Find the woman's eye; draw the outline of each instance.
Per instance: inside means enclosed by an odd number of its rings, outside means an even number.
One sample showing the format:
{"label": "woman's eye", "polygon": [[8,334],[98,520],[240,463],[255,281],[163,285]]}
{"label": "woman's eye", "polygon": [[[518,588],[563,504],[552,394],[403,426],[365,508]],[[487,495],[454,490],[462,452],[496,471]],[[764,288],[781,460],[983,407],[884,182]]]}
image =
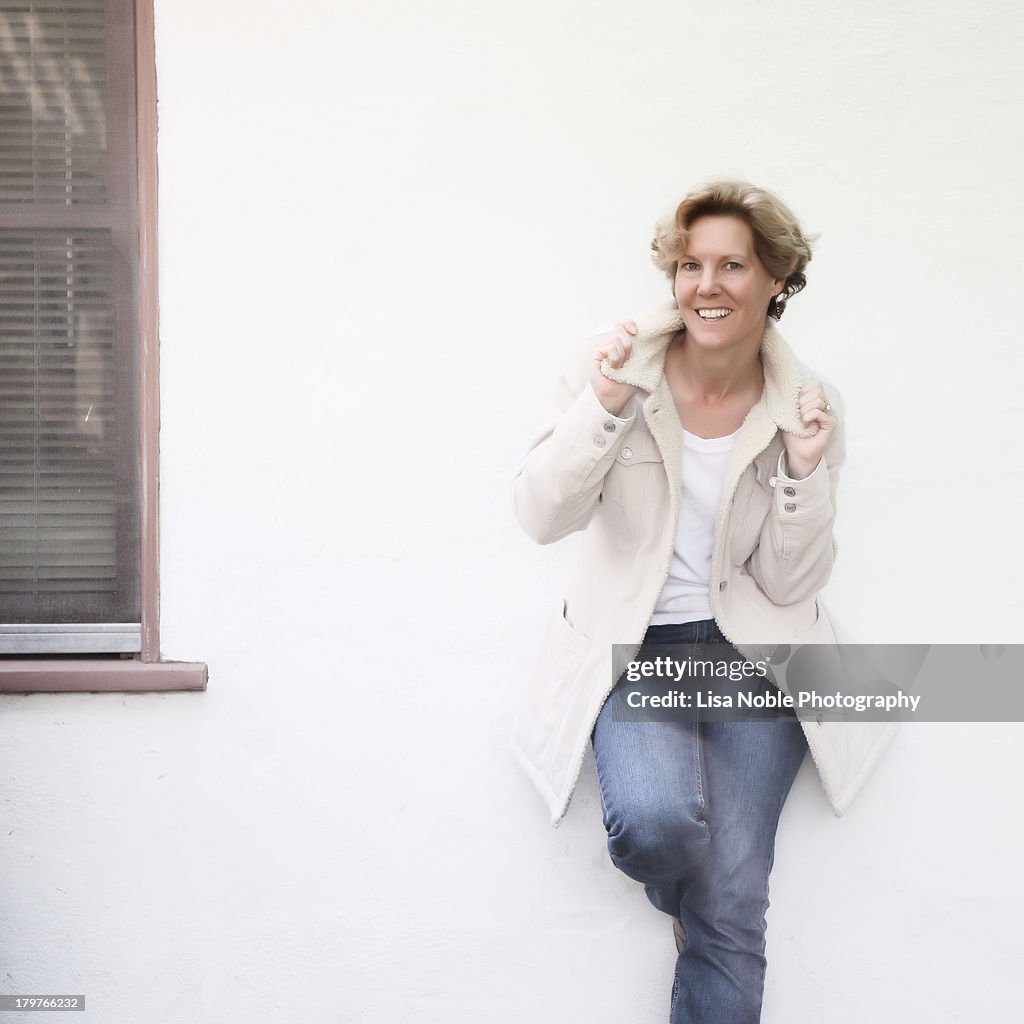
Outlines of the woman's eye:
{"label": "woman's eye", "polygon": [[736,261],[728,261],[726,266],[731,269],[739,269],[741,265]]}
{"label": "woman's eye", "polygon": [[698,264],[692,261],[682,264],[682,269],[689,271],[691,270],[698,269]]}

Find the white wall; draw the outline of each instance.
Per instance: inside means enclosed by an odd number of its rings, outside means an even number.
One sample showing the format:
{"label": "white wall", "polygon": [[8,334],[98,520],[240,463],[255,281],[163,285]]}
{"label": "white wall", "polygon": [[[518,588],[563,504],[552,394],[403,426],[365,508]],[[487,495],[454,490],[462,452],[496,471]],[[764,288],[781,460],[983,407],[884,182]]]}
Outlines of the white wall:
{"label": "white wall", "polygon": [[[1021,142],[1019,57],[1024,21],[1016,4],[673,2],[364,3],[157,0],[161,215],[163,654],[210,664],[206,694],[4,697],[0,703],[0,991],[84,991],[92,1021],[200,1022],[662,1022],[674,955],[669,923],[607,859],[591,763],[566,823],[556,832],[506,749],[517,690],[534,655],[543,611],[571,571],[574,542],[535,549],[511,520],[508,481],[547,408],[555,371],[577,335],[668,294],[646,254],[655,215],[696,180],[724,172],[775,188],[822,237],[805,292],[786,311],[784,334],[848,399],[850,456],[843,483],[839,564],[829,599],[861,639],[1022,643],[1021,471]],[[808,758],[784,813],[773,880],[765,1022],[1010,1020],[1020,1013],[1017,860],[1021,725],[929,725],[910,727],[844,819],[832,816]]]}

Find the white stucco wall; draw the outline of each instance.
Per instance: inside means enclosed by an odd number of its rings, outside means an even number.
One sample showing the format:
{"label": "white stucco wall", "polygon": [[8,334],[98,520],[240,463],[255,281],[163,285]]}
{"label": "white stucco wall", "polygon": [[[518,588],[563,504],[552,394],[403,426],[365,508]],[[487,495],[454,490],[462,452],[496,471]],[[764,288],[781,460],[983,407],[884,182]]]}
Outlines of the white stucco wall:
{"label": "white stucco wall", "polygon": [[[209,663],[206,694],[3,696],[0,705],[0,990],[85,992],[93,1022],[570,1022],[650,1024],[666,1019],[674,950],[669,922],[608,862],[590,762],[567,821],[557,832],[507,752],[507,732],[544,612],[571,570],[574,542],[536,549],[511,520],[508,483],[546,411],[556,370],[578,333],[634,313],[667,292],[646,254],[655,215],[696,180],[723,172],[775,188],[821,238],[805,292],[791,303],[782,329],[796,350],[844,390],[850,422],[832,606],[862,640],[1022,643],[1019,437],[1024,423],[1020,311],[1024,194],[1019,185],[1022,15],[1015,4],[664,2],[385,3],[156,0],[160,108],[163,652]],[[808,758],[782,817],[773,882],[764,1022],[1014,1020],[1020,1013],[1017,860],[1021,725],[923,725],[907,728],[849,814],[833,818]]]}

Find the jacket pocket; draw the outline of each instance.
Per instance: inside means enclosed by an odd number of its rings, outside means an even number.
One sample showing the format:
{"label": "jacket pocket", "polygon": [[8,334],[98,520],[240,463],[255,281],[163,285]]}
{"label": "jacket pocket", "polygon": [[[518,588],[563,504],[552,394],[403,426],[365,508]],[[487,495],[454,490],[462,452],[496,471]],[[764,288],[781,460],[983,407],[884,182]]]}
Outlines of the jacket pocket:
{"label": "jacket pocket", "polygon": [[513,747],[547,800],[555,822],[560,818],[569,797],[574,779],[573,769],[580,754],[581,728],[587,721],[593,687],[595,642],[570,622],[572,610],[562,601],[550,610],[540,651],[529,677],[512,732]]}
{"label": "jacket pocket", "polygon": [[652,437],[642,434],[634,438],[631,434],[620,449],[604,480],[602,495],[604,499],[623,507],[636,507],[642,505],[650,492],[653,481],[664,472],[663,458]]}
{"label": "jacket pocket", "polygon": [[590,643],[590,637],[586,635],[575,627],[569,620],[567,600],[563,599],[561,603],[561,612],[556,618],[556,643],[562,658],[571,664],[583,656],[586,652]]}
{"label": "jacket pocket", "polygon": [[539,763],[545,756],[542,752],[555,742],[560,726],[572,706],[574,686],[583,668],[591,642],[590,638],[573,626],[569,621],[566,602],[562,600],[549,619],[538,655],[526,687],[525,700],[520,712],[520,734],[525,746],[534,748],[533,752]]}

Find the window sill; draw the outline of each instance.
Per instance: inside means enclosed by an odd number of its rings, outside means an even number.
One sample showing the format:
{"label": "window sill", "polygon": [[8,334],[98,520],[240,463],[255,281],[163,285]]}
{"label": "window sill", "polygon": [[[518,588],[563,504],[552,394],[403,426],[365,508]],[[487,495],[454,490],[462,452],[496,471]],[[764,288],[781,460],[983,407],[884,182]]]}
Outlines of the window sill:
{"label": "window sill", "polygon": [[208,673],[206,664],[179,662],[143,662],[135,659],[109,658],[48,657],[32,658],[2,657],[0,661],[0,693],[73,692],[132,692],[201,691],[206,689]]}

